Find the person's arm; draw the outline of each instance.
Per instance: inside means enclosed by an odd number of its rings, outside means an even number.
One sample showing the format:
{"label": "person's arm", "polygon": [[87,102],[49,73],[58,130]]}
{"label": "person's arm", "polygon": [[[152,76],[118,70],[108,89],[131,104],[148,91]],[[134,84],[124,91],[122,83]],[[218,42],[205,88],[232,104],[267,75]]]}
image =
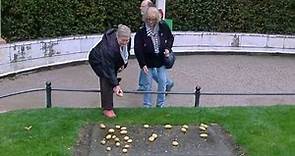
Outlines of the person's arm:
{"label": "person's arm", "polygon": [[131,42],[131,37],[130,37],[127,47],[128,53],[130,57]]}
{"label": "person's arm", "polygon": [[103,74],[109,81],[109,82],[112,86],[113,87],[117,86],[118,84],[119,86],[119,83],[117,79],[116,73],[114,60],[111,59],[113,58],[104,58],[104,68],[106,68],[102,71],[104,72]]}
{"label": "person's arm", "polygon": [[143,36],[141,32],[142,31],[138,31],[135,36],[134,43],[134,49],[135,55],[138,61],[140,68],[144,68],[142,67],[146,66],[146,62],[145,61],[143,52],[144,46]]}
{"label": "person's arm", "polygon": [[166,38],[165,36],[165,40],[167,40],[167,42],[165,44],[165,49],[168,49],[170,52],[173,46],[174,41],[174,37],[169,27],[165,21],[161,21],[162,26],[164,30]]}
{"label": "person's arm", "polygon": [[120,86],[116,75],[117,75],[115,69],[115,63],[113,59],[109,58],[105,60],[106,66],[105,75],[107,75],[107,79],[108,79],[113,88],[113,92],[118,96],[122,97],[123,95],[123,91]]}

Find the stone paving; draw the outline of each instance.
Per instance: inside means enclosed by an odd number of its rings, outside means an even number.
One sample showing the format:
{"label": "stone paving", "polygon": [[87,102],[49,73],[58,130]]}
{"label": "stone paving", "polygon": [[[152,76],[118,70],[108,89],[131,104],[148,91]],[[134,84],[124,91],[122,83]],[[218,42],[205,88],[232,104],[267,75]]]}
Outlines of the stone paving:
{"label": "stone paving", "polygon": [[[175,84],[172,91],[179,92],[194,92],[196,84],[202,87],[201,92],[213,92],[222,93],[226,92],[235,93],[265,93],[274,92],[276,93],[295,92],[295,65],[294,56],[246,55],[185,55],[177,57],[176,63],[173,69],[169,71],[169,75],[173,79]],[[98,89],[99,87],[97,78],[89,65],[84,63],[79,65],[71,65],[54,68],[44,71],[33,72],[17,75],[13,77],[0,79],[0,95],[27,89],[44,87],[46,81],[52,81],[52,87],[59,88],[94,89]],[[295,104],[295,96],[290,95],[288,96],[208,96],[202,95],[200,99],[200,107],[228,106],[251,106],[264,105],[291,104]],[[57,92],[53,92],[52,97],[53,106],[64,107],[96,107],[100,106],[100,97],[98,93]],[[45,92],[36,92],[0,99],[0,111],[7,111],[16,109],[45,107]],[[139,68],[136,59],[131,59],[127,69],[121,75],[123,78],[121,85],[124,90],[133,91],[137,89],[137,81]],[[126,94],[121,98],[116,97],[114,102],[116,107],[142,107],[142,95],[136,94]],[[176,106],[190,107],[194,106],[194,95],[167,95],[167,107]]]}
{"label": "stone paving", "polygon": [[[170,129],[165,129],[164,126],[158,125],[145,128],[139,125],[126,127],[128,132],[127,134],[122,135],[118,129],[113,126],[114,133],[108,133],[109,127],[106,129],[101,129],[98,124],[92,124],[86,126],[81,130],[80,137],[74,149],[74,156],[98,156],[96,155],[105,156],[117,156],[121,155],[136,156],[205,156],[236,156],[244,154],[239,146],[235,144],[230,136],[224,132],[224,131],[219,125],[215,124],[209,125],[207,132],[201,132],[198,126],[194,125],[189,125],[185,133],[181,131],[181,126],[174,126]],[[208,134],[208,137],[204,138],[200,137],[200,134]],[[154,134],[156,139],[149,140]],[[127,141],[123,139],[128,136]],[[111,139],[106,139],[109,135]],[[128,145],[128,147],[124,146]]]}

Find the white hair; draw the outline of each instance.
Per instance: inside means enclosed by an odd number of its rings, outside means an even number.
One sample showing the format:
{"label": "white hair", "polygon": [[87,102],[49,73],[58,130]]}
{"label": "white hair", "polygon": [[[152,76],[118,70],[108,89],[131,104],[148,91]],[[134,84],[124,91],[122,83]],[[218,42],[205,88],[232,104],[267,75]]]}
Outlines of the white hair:
{"label": "white hair", "polygon": [[119,23],[118,28],[116,33],[118,37],[120,36],[131,37],[131,31],[129,27],[125,25],[121,24],[120,25]]}
{"label": "white hair", "polygon": [[155,7],[151,7],[147,8],[147,9],[144,15],[143,16],[143,21],[146,22],[148,21],[148,17],[149,18],[152,16],[156,18],[157,22],[161,22],[159,21],[161,20],[159,10]]}

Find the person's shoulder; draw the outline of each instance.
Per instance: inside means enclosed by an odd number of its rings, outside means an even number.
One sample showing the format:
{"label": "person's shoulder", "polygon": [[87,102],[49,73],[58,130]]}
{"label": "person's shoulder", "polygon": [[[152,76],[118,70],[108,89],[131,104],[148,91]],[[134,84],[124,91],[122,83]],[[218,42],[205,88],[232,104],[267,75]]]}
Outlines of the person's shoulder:
{"label": "person's shoulder", "polygon": [[168,25],[166,21],[162,19],[162,21],[161,19],[159,23],[161,24],[165,24]]}
{"label": "person's shoulder", "polygon": [[145,29],[145,25],[143,24],[142,23],[139,27],[138,31],[144,31]]}
{"label": "person's shoulder", "polygon": [[107,35],[108,35],[112,34],[116,32],[116,28],[112,28],[108,29],[105,33]]}
{"label": "person's shoulder", "polygon": [[165,28],[169,28],[169,27],[166,21],[165,20],[161,20],[159,23],[159,25]]}
{"label": "person's shoulder", "polygon": [[136,34],[140,34],[144,33],[145,29],[145,26],[143,25],[141,25],[137,31]]}

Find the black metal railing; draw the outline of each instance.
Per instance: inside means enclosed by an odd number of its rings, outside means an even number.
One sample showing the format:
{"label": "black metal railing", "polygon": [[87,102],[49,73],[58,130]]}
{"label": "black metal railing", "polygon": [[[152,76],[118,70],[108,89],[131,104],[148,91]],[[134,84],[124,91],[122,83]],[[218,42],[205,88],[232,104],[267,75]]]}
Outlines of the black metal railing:
{"label": "black metal railing", "polygon": [[[254,96],[263,95],[270,96],[268,95],[277,96],[283,95],[290,96],[295,95],[295,93],[246,93],[221,93],[205,92],[201,93],[201,89],[200,85],[195,87],[195,92],[168,92],[148,91],[124,91],[124,93],[131,94],[143,94],[147,93],[154,94],[160,94],[189,95],[194,95],[195,100],[194,107],[199,107],[200,105],[200,97],[201,95],[208,96],[214,96],[219,95],[223,96],[227,95],[232,96],[232,95],[236,96],[243,95],[251,96],[256,95]],[[52,91],[72,92],[92,92],[99,93],[100,91],[101,90],[81,89],[76,89],[56,88],[52,88],[51,86],[51,82],[47,81],[45,85],[45,88],[38,88],[21,91],[3,95],[0,96],[0,99],[21,94],[30,93],[32,92],[45,91],[46,97],[45,101],[46,107],[47,108],[51,108],[52,106]]]}
{"label": "black metal railing", "polygon": [[0,100],[2,98],[4,98],[17,95],[22,94],[34,92],[43,91],[47,89],[43,88],[34,88],[36,89],[32,89],[16,92],[12,93],[3,95],[0,96]]}
{"label": "black metal railing", "polygon": [[[143,94],[147,93],[154,94],[167,94],[184,95],[195,95],[195,107],[198,107],[199,105],[200,89],[202,89],[198,86],[197,85],[195,92],[167,92],[149,91],[123,91],[124,93],[131,94]],[[51,88],[51,82],[46,82],[46,106],[47,108],[51,108],[52,104],[51,99],[51,92],[54,91],[75,92],[100,92],[100,90],[96,90],[82,89],[74,89],[56,88]]]}

